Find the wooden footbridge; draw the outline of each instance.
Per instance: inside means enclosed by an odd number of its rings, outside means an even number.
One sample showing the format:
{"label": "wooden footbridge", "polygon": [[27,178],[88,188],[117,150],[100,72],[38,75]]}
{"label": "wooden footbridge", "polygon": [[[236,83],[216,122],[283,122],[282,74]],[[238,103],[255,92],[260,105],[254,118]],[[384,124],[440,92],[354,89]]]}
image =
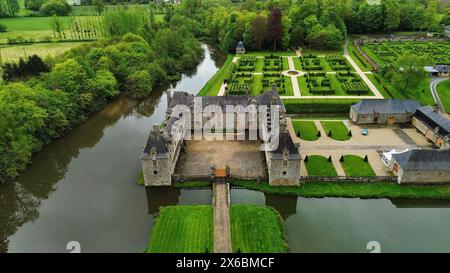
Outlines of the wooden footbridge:
{"label": "wooden footbridge", "polygon": [[230,187],[228,182],[229,174],[229,168],[214,168],[213,176],[214,174],[213,193],[214,219],[214,253],[231,253],[232,251],[231,239],[230,220]]}

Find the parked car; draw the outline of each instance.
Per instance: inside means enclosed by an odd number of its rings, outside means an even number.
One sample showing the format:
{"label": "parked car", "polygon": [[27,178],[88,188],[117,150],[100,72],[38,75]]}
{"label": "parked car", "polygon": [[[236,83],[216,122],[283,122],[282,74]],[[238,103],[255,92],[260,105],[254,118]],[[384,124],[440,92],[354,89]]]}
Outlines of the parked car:
{"label": "parked car", "polygon": [[363,128],[362,131],[362,135],[366,136],[367,134],[368,136],[369,130],[368,132],[368,128]]}

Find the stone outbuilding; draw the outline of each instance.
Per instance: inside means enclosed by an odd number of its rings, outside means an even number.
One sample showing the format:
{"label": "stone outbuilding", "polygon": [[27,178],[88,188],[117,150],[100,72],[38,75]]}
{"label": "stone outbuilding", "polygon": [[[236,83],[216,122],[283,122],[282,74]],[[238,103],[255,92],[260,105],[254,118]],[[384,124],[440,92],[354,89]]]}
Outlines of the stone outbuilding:
{"label": "stone outbuilding", "polygon": [[245,48],[244,45],[242,41],[239,41],[236,47],[236,54],[245,54],[246,50],[245,52]]}
{"label": "stone outbuilding", "polygon": [[428,74],[429,76],[433,76],[444,77],[450,76],[450,64],[436,64],[432,66],[425,66],[424,69]]}
{"label": "stone outbuilding", "polygon": [[439,113],[437,109],[430,106],[425,106],[418,108],[412,119],[412,125],[418,129],[425,137],[437,147],[443,149],[450,149],[450,120],[446,117]]}
{"label": "stone outbuilding", "polygon": [[390,168],[394,174],[398,176],[398,184],[407,183],[445,183],[450,182],[450,150],[422,149],[415,149],[401,153],[393,154],[391,159]]}
{"label": "stone outbuilding", "polygon": [[450,38],[450,25],[446,25],[448,26],[445,26],[444,33],[445,31],[445,36],[449,38]]}
{"label": "stone outbuilding", "polygon": [[391,124],[406,123],[410,122],[413,115],[420,106],[421,106],[419,102],[415,100],[384,99],[364,99],[359,102],[351,106],[350,113],[350,118],[354,124]]}

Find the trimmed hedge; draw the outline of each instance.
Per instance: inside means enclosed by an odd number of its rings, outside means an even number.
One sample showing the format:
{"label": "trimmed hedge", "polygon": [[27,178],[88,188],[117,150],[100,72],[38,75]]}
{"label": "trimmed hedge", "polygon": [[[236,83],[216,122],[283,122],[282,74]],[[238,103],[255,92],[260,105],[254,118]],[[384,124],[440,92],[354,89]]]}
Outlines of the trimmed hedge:
{"label": "trimmed hedge", "polygon": [[283,101],[286,109],[289,114],[317,113],[336,113],[348,115],[351,105],[357,103],[360,99],[287,99]]}

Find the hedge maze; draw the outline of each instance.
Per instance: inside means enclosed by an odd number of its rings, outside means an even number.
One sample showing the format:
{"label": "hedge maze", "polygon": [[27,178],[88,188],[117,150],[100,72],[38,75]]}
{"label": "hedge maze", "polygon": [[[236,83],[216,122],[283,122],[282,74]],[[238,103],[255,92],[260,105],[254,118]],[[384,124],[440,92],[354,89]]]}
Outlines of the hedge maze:
{"label": "hedge maze", "polygon": [[279,94],[283,96],[294,96],[292,80],[297,80],[299,84],[300,90],[303,96],[323,96],[370,95],[371,93],[368,87],[359,76],[344,56],[340,55],[335,55],[319,56],[312,54],[306,54],[298,58],[301,66],[301,70],[307,73],[296,78],[283,75],[282,73],[288,65],[288,60],[280,56],[269,55],[267,56],[251,56],[245,55],[240,57],[232,67],[230,75],[224,80],[227,84],[227,92],[231,95],[257,95],[270,90],[275,86]]}
{"label": "hedge maze", "polygon": [[446,42],[430,42],[426,41],[422,42],[418,41],[408,41],[406,42],[393,42],[371,43],[364,44],[362,48],[376,62],[381,65],[393,63],[398,57],[407,52],[412,52],[418,56],[425,55],[429,61],[429,65],[440,63],[450,63],[450,43]]}
{"label": "hedge maze", "polygon": [[345,57],[340,55],[329,55],[331,56],[327,56],[326,59],[330,65],[331,69],[337,71],[343,70],[348,71],[352,70],[352,68]]}
{"label": "hedge maze", "polygon": [[331,83],[331,79],[327,76],[326,72],[316,72],[314,73],[308,73],[306,76],[306,80],[308,89],[310,94],[319,95],[332,95],[336,93],[336,90],[332,87]]}
{"label": "hedge maze", "polygon": [[299,58],[303,69],[303,70],[309,72],[303,77],[298,78],[302,94],[305,95],[333,95],[337,96],[352,95],[366,95],[370,94],[369,88],[355,72],[345,57],[341,55],[317,56],[312,54],[308,54]]}
{"label": "hedge maze", "polygon": [[309,55],[302,56],[300,57],[300,61],[302,69],[302,70],[307,71],[322,71],[324,70],[324,66],[322,65],[321,61],[318,56],[311,54],[307,54]]}
{"label": "hedge maze", "polygon": [[281,56],[276,56],[270,55],[268,56],[243,56],[239,58],[232,70],[231,76],[225,79],[225,82],[228,83],[227,88],[228,94],[233,95],[247,95],[245,94],[257,95],[272,89],[275,84],[280,95],[286,95],[286,78],[280,73],[284,70],[283,65],[283,60]]}

